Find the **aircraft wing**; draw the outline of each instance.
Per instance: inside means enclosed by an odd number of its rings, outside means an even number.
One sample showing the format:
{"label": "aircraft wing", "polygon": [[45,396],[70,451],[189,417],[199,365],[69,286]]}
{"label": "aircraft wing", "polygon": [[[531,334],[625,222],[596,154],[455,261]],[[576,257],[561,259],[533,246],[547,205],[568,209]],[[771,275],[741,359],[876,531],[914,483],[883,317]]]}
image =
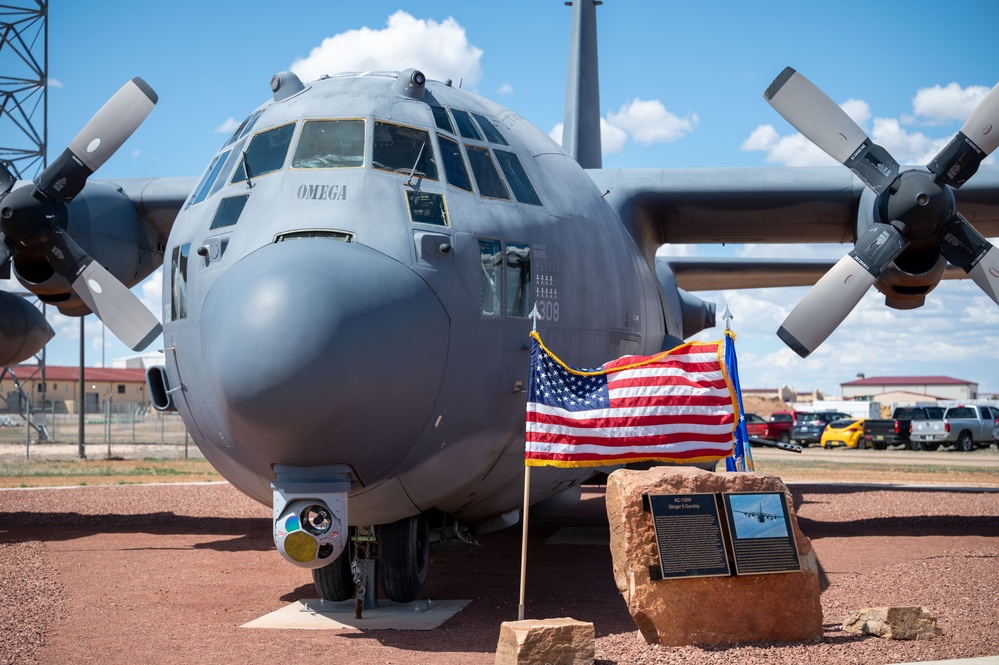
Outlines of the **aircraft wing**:
{"label": "aircraft wing", "polygon": [[[806,243],[810,242],[853,243],[857,237],[857,219],[866,185],[841,166],[826,167],[662,169],[591,169],[586,171],[605,194],[605,199],[631,227],[632,235],[648,254],[664,243]],[[955,192],[960,212],[986,237],[999,237],[999,166],[987,165],[980,168],[977,175]]]}
{"label": "aircraft wing", "polygon": [[177,215],[190,193],[197,185],[198,177],[160,177],[143,179],[94,179],[94,182],[106,184],[119,188],[132,203],[142,219],[154,227],[161,238],[165,241],[168,236]]}

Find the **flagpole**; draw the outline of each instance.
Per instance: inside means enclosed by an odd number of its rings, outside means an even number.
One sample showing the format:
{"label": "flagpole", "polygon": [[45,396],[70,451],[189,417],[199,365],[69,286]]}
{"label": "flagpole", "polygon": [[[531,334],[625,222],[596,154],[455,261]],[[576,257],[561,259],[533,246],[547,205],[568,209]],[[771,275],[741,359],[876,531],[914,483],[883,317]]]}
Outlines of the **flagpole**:
{"label": "flagpole", "polygon": [[[530,487],[530,473],[531,467],[525,463],[524,486],[524,501],[522,515],[522,544],[518,614],[518,621],[524,620],[525,612],[526,572],[528,529],[529,497]],[[541,316],[535,303],[529,316],[532,320],[532,332],[537,332],[537,321]],[[533,379],[533,366],[531,375]]]}
{"label": "flagpole", "polygon": [[526,569],[527,556],[528,524],[530,476],[531,467],[525,464],[524,500],[523,515],[522,550],[521,557],[520,584],[520,590],[518,610],[518,621],[524,621],[525,611]]}

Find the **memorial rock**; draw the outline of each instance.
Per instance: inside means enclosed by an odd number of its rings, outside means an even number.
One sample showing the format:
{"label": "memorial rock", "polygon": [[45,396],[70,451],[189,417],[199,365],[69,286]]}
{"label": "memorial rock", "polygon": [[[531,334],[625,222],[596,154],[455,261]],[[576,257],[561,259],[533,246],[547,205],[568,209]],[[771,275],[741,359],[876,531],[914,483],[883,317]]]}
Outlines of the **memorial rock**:
{"label": "memorial rock", "polygon": [[[610,525],[614,578],[641,635],[646,642],[671,646],[728,644],[759,641],[809,641],[821,639],[823,631],[817,561],[810,542],[800,531],[786,486],[778,477],[759,473],[712,473],[693,467],[656,467],[647,471],[618,470],[609,475],[605,502]],[[649,568],[659,564],[657,542],[651,513],[644,509],[642,496],[646,494],[693,494],[727,492],[783,492],[787,501],[791,525],[802,571],[718,577],[687,577],[676,579],[653,580]]]}

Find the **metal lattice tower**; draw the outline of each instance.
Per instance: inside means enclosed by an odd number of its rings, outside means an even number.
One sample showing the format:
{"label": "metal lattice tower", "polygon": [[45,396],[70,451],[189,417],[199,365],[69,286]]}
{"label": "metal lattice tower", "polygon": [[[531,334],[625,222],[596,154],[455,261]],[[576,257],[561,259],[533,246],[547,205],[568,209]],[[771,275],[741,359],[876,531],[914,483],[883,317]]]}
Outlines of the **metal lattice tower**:
{"label": "metal lattice tower", "polygon": [[36,0],[16,4],[0,3],[0,161],[17,179],[31,179],[46,166],[47,132],[48,30],[48,0]]}

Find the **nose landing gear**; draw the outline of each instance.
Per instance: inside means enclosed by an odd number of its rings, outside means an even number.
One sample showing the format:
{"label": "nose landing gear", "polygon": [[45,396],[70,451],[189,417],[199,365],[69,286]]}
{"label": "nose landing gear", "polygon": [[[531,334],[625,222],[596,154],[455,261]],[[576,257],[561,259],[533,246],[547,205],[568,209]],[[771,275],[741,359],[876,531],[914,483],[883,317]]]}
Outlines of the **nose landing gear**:
{"label": "nose landing gear", "polygon": [[417,599],[426,581],[429,559],[429,526],[424,515],[416,515],[388,524],[374,527],[374,544],[369,539],[370,527],[351,528],[352,547],[348,547],[333,561],[325,566],[313,569],[313,578],[316,589],[321,599],[329,601],[344,601],[353,596],[356,590],[351,565],[354,560],[373,556],[378,560],[375,569],[385,596],[395,603],[407,603]]}

